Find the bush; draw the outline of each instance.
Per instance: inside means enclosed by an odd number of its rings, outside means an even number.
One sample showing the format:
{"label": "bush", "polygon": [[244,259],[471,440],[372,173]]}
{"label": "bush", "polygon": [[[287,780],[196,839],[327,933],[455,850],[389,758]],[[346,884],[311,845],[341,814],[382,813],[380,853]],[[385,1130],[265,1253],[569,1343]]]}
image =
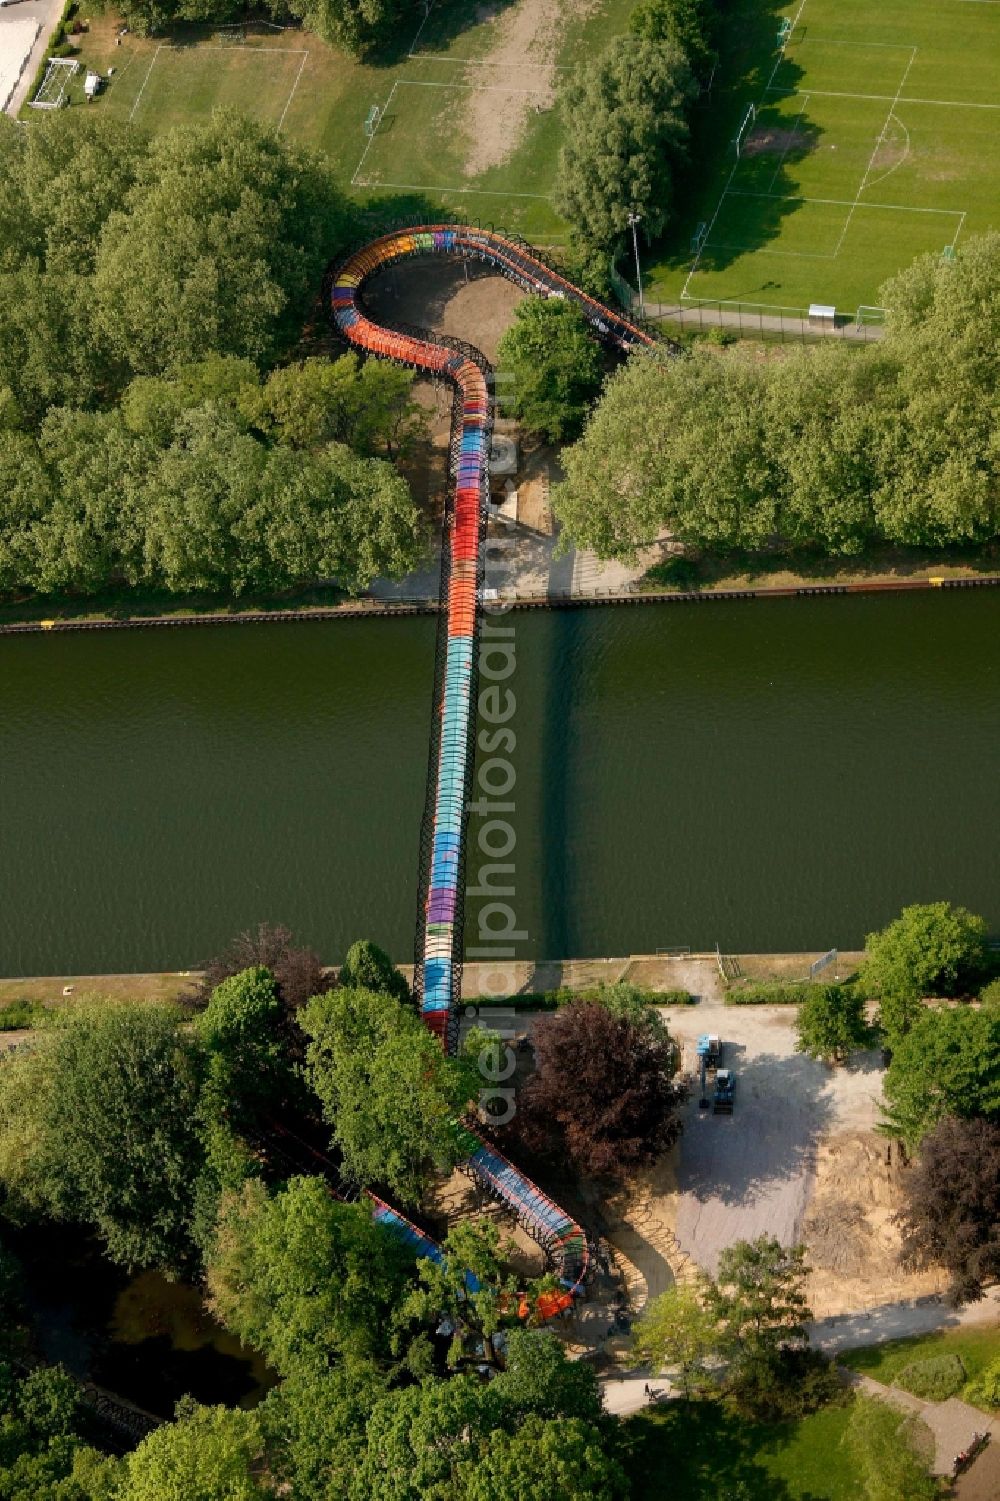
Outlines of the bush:
{"label": "bush", "polygon": [[10,1002],[0,1008],[0,1031],[29,1029],[38,1025],[46,1017],[46,1008],[37,1002],[22,999]]}
{"label": "bush", "polygon": [[923,1400],[943,1401],[958,1394],[966,1384],[967,1372],[958,1354],[949,1353],[913,1362],[902,1369],[895,1379],[895,1384]]}
{"label": "bush", "polygon": [[990,981],[979,993],[979,999],[982,1005],[992,1007],[1000,1008],[1000,978]]}
{"label": "bush", "polygon": [[[525,1010],[552,1011],[577,1001],[591,1002],[601,1000],[604,987],[598,985],[579,988],[566,986],[543,992],[521,992],[511,995],[480,996],[476,998],[475,1005],[481,1009],[491,1007]],[[629,986],[647,1006],[670,1006],[695,1004],[695,997],[688,991],[681,988],[673,988],[661,992],[648,987]]]}
{"label": "bush", "polygon": [[966,1388],[965,1396],[968,1401],[983,1407],[1000,1407],[1000,1357],[990,1363]]}
{"label": "bush", "polygon": [[815,992],[814,983],[807,981],[797,982],[766,981],[737,984],[726,992],[725,1005],[798,1005],[810,998]]}

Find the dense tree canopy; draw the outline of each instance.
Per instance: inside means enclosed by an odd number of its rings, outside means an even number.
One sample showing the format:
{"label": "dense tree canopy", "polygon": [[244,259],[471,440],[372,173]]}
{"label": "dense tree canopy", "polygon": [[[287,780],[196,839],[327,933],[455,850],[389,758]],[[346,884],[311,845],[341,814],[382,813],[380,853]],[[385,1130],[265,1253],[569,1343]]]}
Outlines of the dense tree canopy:
{"label": "dense tree canopy", "polygon": [[880,1025],[891,1047],[895,1046],[921,1014],[923,998],[967,993],[981,977],[985,955],[986,924],[982,918],[946,902],[906,906],[899,917],[884,929],[866,937],[866,955],[857,981],[863,992],[880,1000]]}
{"label": "dense tree canopy", "polygon": [[716,56],[713,46],[715,27],[715,8],[712,0],[641,0],[629,17],[629,29],[636,36],[666,44],[685,55],[698,80],[706,79]]}
{"label": "dense tree canopy", "polygon": [[512,377],[504,407],[520,418],[525,427],[554,443],[576,435],[601,382],[601,355],[582,313],[574,303],[557,298],[545,301],[529,297],[517,306],[513,323],[503,336],[498,347],[498,366]]}
{"label": "dense tree canopy", "polygon": [[463,1148],[452,1124],[475,1092],[475,1073],[460,1061],[448,1059],[411,1007],[389,995],[362,989],[341,988],[315,998],[301,1015],[301,1025],[311,1040],[308,1050],[309,1078],[321,1102],[347,1175],[363,1185],[384,1184],[405,1202],[417,1202],[433,1171],[448,1171],[460,1158]]}
{"label": "dense tree canopy", "polygon": [[815,985],[799,1005],[796,1019],[797,1049],[819,1059],[842,1063],[853,1051],[864,1047],[870,1039],[863,996],[855,987],[848,985]]}
{"label": "dense tree canopy", "polygon": [[11,1161],[7,1146],[0,1148],[0,1168],[8,1190],[33,1210],[94,1225],[113,1260],[125,1266],[179,1267],[190,1257],[193,1199],[204,1156],[197,1121],[200,1081],[197,1055],[168,1012],[153,1006],[125,1005],[83,1015],[56,1031],[43,1033],[31,1049],[0,1062],[0,1133],[21,1133],[21,1162]]}
{"label": "dense tree canopy", "polygon": [[1000,1013],[992,1009],[977,1010],[963,1006],[926,1011],[896,1046],[884,1083],[886,1106],[885,1129],[914,1149],[939,1120],[950,1115],[962,1120],[980,1118],[995,1122],[1000,1121]]}
{"label": "dense tree canopy", "polygon": [[903,1178],[905,1202],[902,1212],[907,1253],[927,1262],[942,1264],[952,1273],[954,1298],[961,1300],[980,1297],[984,1286],[1000,1279],[1000,1124],[977,1119],[963,1121],[945,1117],[922,1139],[918,1158]]}
{"label": "dense tree canopy", "polygon": [[377,362],[308,360],[260,377],[299,335],[319,288],[322,268],[344,238],[348,218],[328,165],[257,122],[222,111],[203,124],[177,128],[153,139],[74,110],[55,113],[25,129],[0,118],[0,592],[83,593],[124,585],[179,592],[277,591],[322,578],[356,591],[381,573],[402,574],[422,551],[422,528],[408,486],[387,460],[409,450],[425,428],[409,395],[413,376]]}
{"label": "dense tree canopy", "polygon": [[389,1232],[373,1221],[369,1204],[345,1204],[333,1199],[323,1179],[299,1177],[272,1197],[259,1181],[246,1184],[241,1195],[225,1198],[207,1270],[210,1308],[246,1344],[264,1353],[270,1364],[286,1375],[305,1362],[325,1366],[336,1354],[366,1357],[387,1351],[388,1313],[400,1298],[412,1269],[412,1257]]}
{"label": "dense tree canopy", "polygon": [[681,1130],[677,1115],[681,1092],[675,1080],[678,1063],[676,1047],[670,1039],[628,1016],[616,1015],[602,1004],[576,1002],[538,1020],[532,1036],[536,1070],[519,1094],[518,1110],[510,1130],[533,1151],[571,1164],[577,1172],[596,1175],[617,1174],[649,1161],[674,1141]]}
{"label": "dense tree canopy", "polygon": [[554,201],[584,245],[610,254],[627,232],[630,211],[641,213],[643,234],[650,240],[661,233],[669,217],[673,173],[685,157],[688,135],[685,112],[696,88],[685,55],[666,43],[634,35],[617,37],[603,54],[580,65],[564,89],[561,102],[564,136]]}
{"label": "dense tree canopy", "polygon": [[879,292],[891,314],[883,341],[859,352],[838,344],[784,349],[780,358],[764,360],[744,347],[720,355],[701,346],[685,357],[638,356],[610,379],[581,440],[563,454],[568,480],[553,491],[554,507],[576,541],[606,556],[633,557],[636,549],[667,533],[693,547],[725,551],[809,548],[836,555],[855,553],[874,542],[926,547],[984,542],[1000,529],[1000,463],[995,442],[1000,347],[1000,233],[969,240],[947,267],[926,256]]}

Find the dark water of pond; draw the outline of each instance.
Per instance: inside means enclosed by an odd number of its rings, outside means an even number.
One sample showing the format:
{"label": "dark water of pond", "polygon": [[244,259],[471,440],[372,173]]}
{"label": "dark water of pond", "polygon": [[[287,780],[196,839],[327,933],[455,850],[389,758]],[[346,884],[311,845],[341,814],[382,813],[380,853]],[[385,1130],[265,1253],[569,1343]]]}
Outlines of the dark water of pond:
{"label": "dark water of pond", "polygon": [[[979,910],[1000,930],[1000,757],[1000,591],[516,613],[515,879],[520,958],[629,953],[677,944],[737,951],[853,947],[907,902],[945,897]],[[415,619],[0,639],[0,829],[0,973],[24,974],[189,968],[213,953],[235,932],[262,919],[285,922],[332,963],[357,935],[375,936],[403,961],[411,951],[433,667],[434,621]]]}
{"label": "dark water of pond", "polygon": [[39,1353],[49,1363],[60,1363],[80,1380],[89,1380],[160,1418],[172,1417],[177,1401],[187,1393],[204,1403],[253,1406],[276,1379],[261,1359],[209,1318],[198,1290],[150,1271],[131,1276],[107,1262],[94,1238],[78,1227],[46,1224],[18,1230],[4,1226],[4,1241],[20,1261],[24,1295]]}

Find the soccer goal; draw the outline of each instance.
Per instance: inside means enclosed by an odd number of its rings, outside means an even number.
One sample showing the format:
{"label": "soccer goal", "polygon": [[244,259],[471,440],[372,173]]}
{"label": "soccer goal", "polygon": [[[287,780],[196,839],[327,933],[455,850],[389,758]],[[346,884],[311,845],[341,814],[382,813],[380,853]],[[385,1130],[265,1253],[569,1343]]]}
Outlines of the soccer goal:
{"label": "soccer goal", "polygon": [[792,21],[787,17],[782,20],[780,28],[777,34],[777,49],[783,52],[789,40],[792,30]]}
{"label": "soccer goal", "polygon": [[364,123],[364,133],[367,139],[373,139],[378,129],[379,124],[382,117],[382,107],[374,103],[369,110]]}
{"label": "soccer goal", "polygon": [[747,132],[755,123],[757,111],[755,104],[751,103],[748,106],[739,128],[734,139],[735,156],[740,157],[744,140]]}
{"label": "soccer goal", "polygon": [[879,327],[884,324],[885,316],[885,309],[881,307],[872,305],[859,305],[856,315],[856,328],[860,329],[866,327]]}
{"label": "soccer goal", "polygon": [[71,79],[79,69],[80,65],[77,60],[53,57],[49,59],[46,71],[35,97],[30,101],[33,107],[43,109],[55,109],[67,103],[66,92]]}

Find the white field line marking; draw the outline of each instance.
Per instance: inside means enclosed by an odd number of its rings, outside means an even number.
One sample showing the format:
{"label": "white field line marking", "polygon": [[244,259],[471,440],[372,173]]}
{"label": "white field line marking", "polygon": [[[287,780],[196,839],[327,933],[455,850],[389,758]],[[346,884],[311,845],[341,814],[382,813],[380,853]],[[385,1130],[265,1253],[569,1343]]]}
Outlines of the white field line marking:
{"label": "white field line marking", "polygon": [[[897,44],[875,43],[864,41],[852,41],[822,37],[810,34],[796,45],[806,46],[816,43],[829,46],[840,46],[856,48],[860,50],[866,50],[870,48],[910,51],[914,50],[914,44]],[[999,4],[1000,0],[996,0]]]}
{"label": "white field line marking", "polygon": [[[733,190],[732,196],[758,198],[774,198],[778,201],[791,201],[849,208],[855,205],[855,200],[845,200],[805,196],[796,194],[776,195],[746,190]],[[863,210],[869,208],[923,214],[931,214],[959,217],[968,211],[951,210],[929,207],[918,207],[869,200],[856,205]]]}
{"label": "white field line marking", "polygon": [[393,82],[392,88],[380,115],[378,124],[368,140],[351,180],[352,186],[365,185],[358,183],[358,177],[366,157],[380,130],[382,121],[387,113],[398,85],[399,79]]}
{"label": "white field line marking", "polygon": [[149,68],[134,102],[133,106],[128,118],[128,122],[131,123],[150,77],[153,67],[160,52],[165,44],[159,44],[150,62]]}
{"label": "white field line marking", "polygon": [[309,55],[308,51],[303,53],[302,60],[276,127],[279,132],[282,128],[292,99],[296,90]]}
{"label": "white field line marking", "polygon": [[839,254],[858,203],[865,188],[877,155],[892,120],[895,106],[898,102],[906,80],[917,54],[917,48],[913,48],[908,62],[901,79],[893,102],[873,149],[855,198],[854,203],[849,211],[834,253]]}
{"label": "white field line marking", "polygon": [[893,115],[897,125],[901,128],[905,136],[905,148],[900,159],[879,176],[871,180],[868,186],[871,188],[882,182],[904,164],[910,154],[911,142],[908,129],[897,115]]}
{"label": "white field line marking", "polygon": [[[951,243],[951,248],[954,250],[961,232],[964,226],[967,213],[963,212],[961,216],[959,224],[954,237]],[[990,3],[994,3],[994,0],[990,0]]]}
{"label": "white field line marking", "polygon": [[208,50],[217,50],[230,54],[241,52],[248,53],[275,53],[287,55],[308,55],[308,49],[290,48],[283,48],[264,46],[259,47],[249,43],[224,45],[220,44],[197,43],[193,49],[190,45],[165,43],[157,50],[169,50],[189,53],[193,50],[200,52]]}
{"label": "white field line marking", "polygon": [[809,94],[802,95],[803,103],[788,132],[789,139],[780,155],[769,185],[769,189],[773,188],[791,144],[791,139],[809,101]]}
{"label": "white field line marking", "polygon": [[435,6],[436,0],[432,0],[432,3],[428,5],[427,10],[415,35],[411,44],[408,55],[411,58],[415,56],[415,49],[425,27]]}
{"label": "white field line marking", "polygon": [[747,254],[767,254],[819,260],[832,260],[836,258],[834,252],[803,252],[788,250],[771,249],[767,247],[756,247],[740,244],[721,242],[713,242],[714,248],[736,251]]}
{"label": "white field line marking", "polygon": [[[711,219],[687,276],[681,294],[682,299],[687,296],[687,289],[711,237],[711,233],[740,162],[739,156],[737,156]],[[779,68],[785,57],[785,51],[781,49],[759,103],[763,103],[764,95],[768,91]],[[789,32],[789,37],[793,34],[807,0],[801,0]]]}
{"label": "white field line marking", "polygon": [[[1000,110],[1000,103],[946,100],[909,96],[896,97],[883,94],[874,94],[821,90],[810,87],[809,94],[814,97],[827,97],[864,100],[954,108],[966,108],[988,110]],[[778,88],[770,88],[766,91],[792,96],[800,92],[796,89]],[[990,0],[990,3],[1000,4],[1000,0]]]}

